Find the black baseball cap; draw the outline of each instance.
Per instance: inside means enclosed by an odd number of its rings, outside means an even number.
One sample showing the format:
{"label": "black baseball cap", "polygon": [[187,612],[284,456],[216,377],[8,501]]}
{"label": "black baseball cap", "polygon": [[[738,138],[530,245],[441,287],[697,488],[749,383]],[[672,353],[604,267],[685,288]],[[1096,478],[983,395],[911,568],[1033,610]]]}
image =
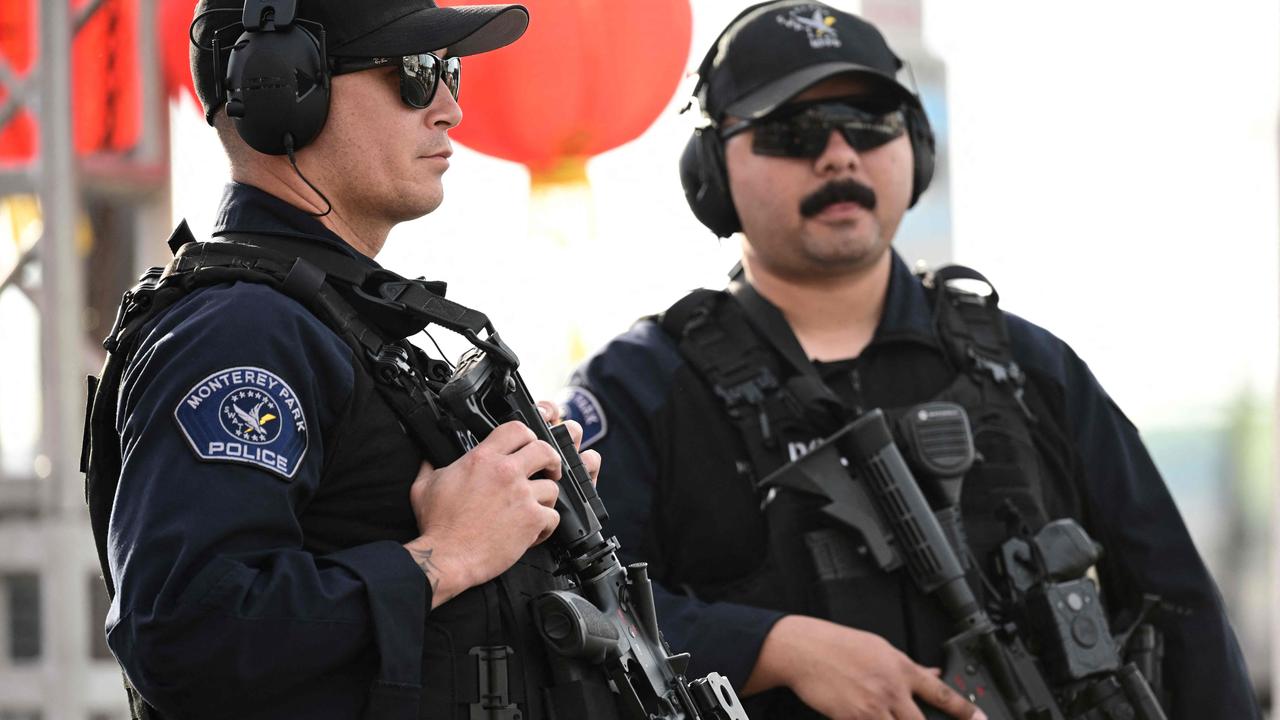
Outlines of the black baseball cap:
{"label": "black baseball cap", "polygon": [[836,74],[857,73],[883,83],[885,91],[901,95],[902,100],[919,105],[917,97],[895,77],[904,65],[875,27],[859,17],[812,0],[773,0],[748,7],[729,25],[709,51],[698,69],[699,79],[695,93],[705,114],[718,123],[726,114],[748,120],[761,118],[813,85]]}
{"label": "black baseball cap", "polygon": [[[524,34],[529,22],[528,10],[520,5],[476,5],[441,8],[434,0],[296,0],[296,18],[323,26],[327,56],[358,58],[402,56],[448,48],[450,56],[465,56],[491,51],[510,44]],[[209,121],[224,99],[216,97],[212,43],[214,33],[226,28],[220,35],[222,52],[221,65],[225,70],[231,47],[242,28],[241,21],[245,0],[198,0],[192,36],[196,42],[190,46],[190,65],[196,91]]]}

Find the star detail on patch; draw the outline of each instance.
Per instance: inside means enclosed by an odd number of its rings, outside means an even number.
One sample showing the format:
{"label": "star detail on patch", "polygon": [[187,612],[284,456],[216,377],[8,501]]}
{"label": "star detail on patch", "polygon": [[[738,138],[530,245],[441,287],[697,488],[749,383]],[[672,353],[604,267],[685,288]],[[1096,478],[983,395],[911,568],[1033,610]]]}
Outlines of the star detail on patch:
{"label": "star detail on patch", "polygon": [[307,425],[299,399],[287,383],[276,374],[257,367],[237,367],[216,371],[195,384],[179,401],[174,412],[174,417],[196,455],[203,460],[235,462],[257,466],[289,480],[295,475],[308,447]]}

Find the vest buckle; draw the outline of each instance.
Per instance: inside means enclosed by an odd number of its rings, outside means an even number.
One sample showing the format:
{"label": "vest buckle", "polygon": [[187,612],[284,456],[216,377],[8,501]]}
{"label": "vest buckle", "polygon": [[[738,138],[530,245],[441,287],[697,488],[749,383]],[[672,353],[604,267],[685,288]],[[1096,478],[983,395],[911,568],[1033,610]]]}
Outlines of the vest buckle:
{"label": "vest buckle", "polygon": [[764,367],[755,375],[743,381],[731,384],[714,384],[713,389],[716,394],[726,405],[731,415],[738,416],[743,405],[749,405],[757,410],[762,438],[767,445],[772,446],[774,439],[770,421],[765,408],[766,394],[779,388],[778,380],[769,368]]}
{"label": "vest buckle", "polygon": [[968,356],[973,360],[975,369],[981,374],[985,373],[991,377],[997,385],[1011,385],[1013,398],[1022,412],[1030,421],[1035,422],[1036,418],[1025,401],[1025,374],[1017,363],[1011,360],[1007,363],[1002,363],[985,356],[970,345],[967,350]]}
{"label": "vest buckle", "polygon": [[515,654],[510,646],[479,646],[471,649],[468,654],[476,658],[477,668],[477,691],[478,701],[470,705],[469,720],[518,720],[522,715],[517,705],[510,702],[509,689],[508,658]]}
{"label": "vest buckle", "polygon": [[369,354],[379,379],[388,384],[394,383],[402,376],[411,373],[412,369],[409,363],[409,355],[406,349],[393,343],[387,343],[377,351],[369,350]]}
{"label": "vest buckle", "polygon": [[1016,362],[1001,363],[984,355],[971,345],[967,350],[967,354],[978,371],[987,373],[999,384],[1011,383],[1020,387],[1025,381],[1024,374]]}
{"label": "vest buckle", "polygon": [[102,344],[107,353],[115,353],[119,347],[120,337],[125,327],[134,316],[136,311],[148,308],[151,304],[153,295],[159,285],[164,273],[164,268],[159,266],[152,266],[144,273],[134,287],[124,293],[111,329]]}

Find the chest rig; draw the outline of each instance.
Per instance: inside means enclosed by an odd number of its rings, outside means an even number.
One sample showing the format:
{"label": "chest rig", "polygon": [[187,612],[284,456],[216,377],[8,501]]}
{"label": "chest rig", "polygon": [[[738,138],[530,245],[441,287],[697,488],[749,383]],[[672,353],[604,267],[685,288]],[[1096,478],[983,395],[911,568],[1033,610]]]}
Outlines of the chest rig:
{"label": "chest rig", "polygon": [[[952,265],[922,278],[933,309],[935,339],[954,375],[939,394],[909,404],[934,400],[960,404],[970,416],[980,460],[965,478],[960,506],[975,567],[989,569],[994,552],[1009,535],[1005,509],[1011,504],[1022,521],[1036,529],[1055,517],[1078,516],[1074,457],[1052,411],[1012,357],[1008,330],[993,287],[987,296],[962,291],[951,284],[960,279],[987,282],[978,272]],[[699,290],[679,301],[660,318],[665,331],[678,342],[681,354],[716,397],[741,441],[740,477],[754,484],[856,418],[856,414],[824,381],[799,344],[781,312],[739,278],[724,292]],[[703,600],[723,600],[817,616],[879,634],[922,663],[937,663],[950,629],[932,602],[915,590],[902,572],[883,573],[869,557],[867,540],[821,513],[824,502],[783,490],[760,493],[768,556],[757,570],[736,581],[708,586],[692,578],[674,578]],[[776,691],[746,701],[752,717],[814,717],[790,692]],[[882,408],[891,420],[900,417],[908,407]]]}
{"label": "chest rig", "polygon": [[[115,410],[122,375],[152,319],[196,289],[222,283],[249,282],[265,284],[299,301],[350,347],[420,453],[438,468],[462,456],[468,441],[465,429],[440,408],[438,393],[452,372],[447,364],[430,358],[405,340],[431,323],[472,337],[488,325],[486,316],[443,298],[443,285],[406,279],[301,239],[229,234],[220,242],[196,242],[183,222],[168,241],[176,257],[166,266],[149,269],[134,288],[126,292],[110,335],[103,341],[108,357],[98,378],[90,377],[82,460],[91,524],[108,593],[114,598],[116,590],[107,561],[107,531],[121,470]],[[618,718],[617,704],[603,672],[586,662],[547,654],[526,607],[543,592],[570,589],[571,583],[554,573],[556,565],[545,546],[533,547],[511,570],[489,583],[470,589],[428,615],[422,677],[399,677],[396,669],[380,668],[366,707],[365,718],[507,720],[567,717]],[[161,718],[158,714],[125,681],[133,718]],[[422,685],[421,695],[402,688]]]}

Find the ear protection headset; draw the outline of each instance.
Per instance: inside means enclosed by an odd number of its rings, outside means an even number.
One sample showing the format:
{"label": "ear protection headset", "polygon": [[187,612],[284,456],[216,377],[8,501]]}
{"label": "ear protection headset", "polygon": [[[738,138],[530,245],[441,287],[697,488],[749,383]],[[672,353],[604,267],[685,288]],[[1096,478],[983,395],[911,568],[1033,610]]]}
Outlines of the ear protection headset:
{"label": "ear protection headset", "polygon": [[324,29],[319,23],[296,19],[297,0],[246,0],[242,16],[243,32],[233,45],[224,73],[217,35],[213,40],[213,58],[217,97],[225,97],[227,113],[241,138],[253,149],[269,155],[291,154],[314,140],[326,123],[330,96],[330,73],[327,65]]}
{"label": "ear protection headset", "polygon": [[[695,130],[680,158],[680,177],[686,198],[695,217],[719,237],[727,237],[741,230],[741,223],[729,189],[727,168],[724,156],[724,145],[718,124],[713,119],[711,124]],[[935,139],[918,97],[913,94],[903,110],[907,123],[907,131],[913,154],[913,182],[910,206],[914,205],[932,180],[935,164]],[[705,112],[708,80],[722,40],[746,16],[760,7],[754,6],[739,14],[716,39],[697,69],[699,78],[693,92]]]}

